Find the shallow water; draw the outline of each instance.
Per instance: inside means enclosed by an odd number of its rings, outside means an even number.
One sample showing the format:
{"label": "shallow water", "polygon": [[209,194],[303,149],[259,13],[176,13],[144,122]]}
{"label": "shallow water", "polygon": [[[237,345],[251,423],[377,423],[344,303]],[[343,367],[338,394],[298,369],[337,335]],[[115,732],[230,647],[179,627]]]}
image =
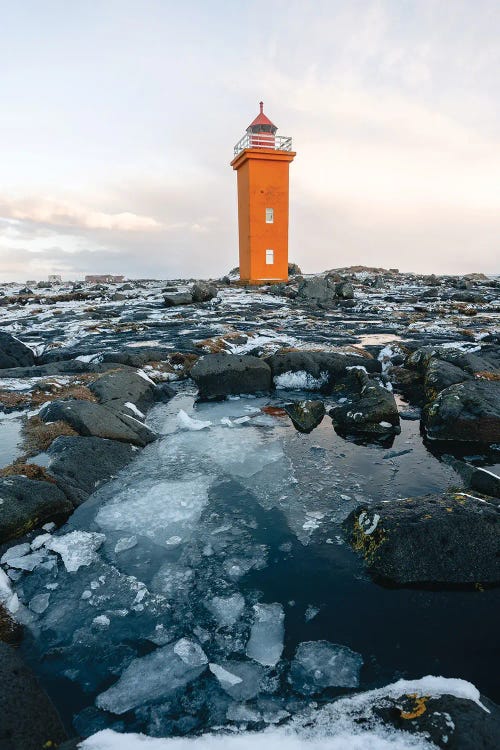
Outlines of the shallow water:
{"label": "shallow water", "polygon": [[19,446],[21,439],[22,422],[20,413],[1,414],[0,423],[0,469],[10,464],[20,455],[21,451]]}
{"label": "shallow water", "polygon": [[[437,674],[468,679],[493,700],[500,697],[491,664],[496,652],[497,631],[490,610],[498,591],[454,592],[383,588],[370,580],[358,558],[344,542],[340,524],[357,503],[437,492],[462,482],[451,468],[440,461],[422,444],[418,422],[404,420],[392,446],[367,446],[348,442],[335,433],[328,417],[309,436],[295,431],[287,417],[261,411],[267,405],[280,406],[281,399],[242,398],[213,404],[194,404],[194,390],[184,387],[172,401],[153,408],[147,422],[163,436],[145,449],[129,467],[79,508],[57,536],[76,530],[106,535],[91,564],[69,573],[56,555],[17,582],[17,592],[27,607],[40,592],[49,593],[47,609],[39,614],[26,612],[31,631],[22,648],[56,702],[67,724],[84,736],[109,725],[161,736],[205,730],[226,723],[232,700],[209,671],[162,698],[161,709],[144,702],[118,716],[93,706],[132,661],[185,637],[201,644],[211,663],[220,664],[232,658],[255,666],[245,655],[257,602],[281,604],[284,614],[284,651],[276,666],[263,667],[262,689],[249,702],[260,710],[296,712],[304,705],[304,698],[293,692],[288,679],[290,662],[299,642],[323,640],[348,647],[363,657],[359,686],[363,689],[379,686],[398,678]],[[223,624],[213,615],[214,597],[236,597],[245,604],[231,626]],[[211,422],[210,426],[195,431],[181,429],[177,416],[181,408],[197,421]],[[346,692],[346,688],[329,688],[316,698],[321,701]]]}

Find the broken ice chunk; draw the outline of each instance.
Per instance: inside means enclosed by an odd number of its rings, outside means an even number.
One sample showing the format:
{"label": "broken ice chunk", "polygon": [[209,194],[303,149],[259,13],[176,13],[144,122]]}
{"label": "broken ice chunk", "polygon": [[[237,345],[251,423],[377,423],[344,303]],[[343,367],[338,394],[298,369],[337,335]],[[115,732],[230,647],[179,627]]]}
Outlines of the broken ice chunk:
{"label": "broken ice chunk", "polygon": [[353,688],[359,686],[359,675],[363,662],[362,656],[345,646],[331,643],[327,641],[310,641],[300,643],[291,666],[289,679],[295,690],[305,695],[312,695],[320,692],[329,687],[348,687]]}
{"label": "broken ice chunk", "polygon": [[205,605],[217,621],[220,627],[228,627],[234,625],[241,615],[245,606],[245,601],[243,596],[239,592],[227,597],[215,597]]}
{"label": "broken ice chunk", "polygon": [[45,593],[36,595],[30,600],[29,605],[30,609],[37,614],[42,614],[47,608],[49,604],[50,597],[50,593]]}
{"label": "broken ice chunk", "polygon": [[246,651],[246,655],[265,666],[275,666],[279,660],[283,651],[284,631],[284,614],[283,607],[278,603],[270,604],[257,604],[253,607],[255,615]]}
{"label": "broken ice chunk", "polygon": [[[96,698],[96,705],[100,708],[119,715],[146,702],[153,702],[158,700],[191,682],[201,675],[206,668],[208,661],[200,647],[193,649],[188,648],[185,643],[169,644],[146,656],[134,659],[114,685]],[[187,657],[188,661],[183,660]]]}
{"label": "broken ice chunk", "polygon": [[185,411],[181,409],[177,416],[177,421],[179,426],[183,429],[196,431],[208,428],[212,425],[211,421],[196,420],[189,416]]}
{"label": "broken ice chunk", "polygon": [[222,689],[234,699],[239,701],[251,699],[259,693],[262,680],[265,674],[265,670],[260,665],[248,662],[226,661],[219,664],[209,663],[209,669],[217,679]]}
{"label": "broken ice chunk", "polygon": [[207,664],[208,661],[206,656],[199,644],[186,638],[182,638],[174,644],[174,653],[187,665],[191,667],[198,667]]}
{"label": "broken ice chunk", "polygon": [[29,543],[23,543],[10,547],[3,555],[0,560],[0,564],[10,564],[10,560],[14,559],[18,559],[28,554],[31,548]]}
{"label": "broken ice chunk", "polygon": [[137,545],[137,538],[134,534],[133,536],[120,538],[117,542],[114,549],[115,553],[119,553],[131,549]]}
{"label": "broken ice chunk", "polygon": [[101,546],[105,540],[105,535],[96,532],[74,531],[58,537],[53,537],[45,544],[46,548],[59,553],[68,572],[75,572],[82,566],[88,566],[94,561],[96,552]]}
{"label": "broken ice chunk", "polygon": [[8,563],[9,567],[31,572],[41,563],[47,558],[45,552],[36,551],[30,554],[14,558],[15,557],[9,558]]}
{"label": "broken ice chunk", "polygon": [[254,709],[244,704],[231,704],[228,708],[226,714],[227,721],[256,723],[262,721],[262,717],[260,713]]}

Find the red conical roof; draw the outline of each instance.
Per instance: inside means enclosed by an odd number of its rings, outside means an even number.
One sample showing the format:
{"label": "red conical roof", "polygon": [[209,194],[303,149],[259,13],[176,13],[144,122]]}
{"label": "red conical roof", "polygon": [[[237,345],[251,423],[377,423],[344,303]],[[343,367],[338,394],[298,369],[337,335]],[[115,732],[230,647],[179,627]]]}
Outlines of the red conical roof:
{"label": "red conical roof", "polygon": [[263,103],[261,100],[260,105],[260,111],[256,118],[252,122],[248,127],[247,131],[254,126],[264,125],[268,125],[277,130],[277,126],[275,126],[273,122],[264,114],[263,109]]}

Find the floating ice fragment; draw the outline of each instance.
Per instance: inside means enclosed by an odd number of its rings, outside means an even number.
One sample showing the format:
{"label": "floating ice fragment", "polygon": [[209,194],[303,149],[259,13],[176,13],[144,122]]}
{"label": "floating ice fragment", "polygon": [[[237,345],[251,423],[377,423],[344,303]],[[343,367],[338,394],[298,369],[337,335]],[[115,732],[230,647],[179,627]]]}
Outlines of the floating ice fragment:
{"label": "floating ice fragment", "polygon": [[222,687],[227,686],[233,686],[238,684],[242,682],[242,678],[228,671],[219,665],[210,662],[209,667],[210,671],[213,673],[221,684]]}
{"label": "floating ice fragment", "polygon": [[53,537],[45,544],[46,548],[59,553],[68,572],[75,572],[82,566],[88,566],[94,561],[96,552],[101,546],[105,540],[105,535],[96,532],[74,531],[58,537]]}
{"label": "floating ice fragment", "polygon": [[191,682],[201,675],[207,667],[208,659],[202,657],[201,648],[196,649],[197,644],[187,641],[196,648],[192,649],[179,643],[167,645],[146,656],[134,659],[121,675],[118,681],[96,699],[96,705],[100,708],[116,714],[122,714],[146,702],[154,702],[166,696]]}
{"label": "floating ice fragment", "polygon": [[245,607],[245,601],[243,596],[239,592],[227,597],[215,597],[205,605],[215,618],[220,626],[231,626],[235,624],[240,617]]}
{"label": "floating ice fragment", "polygon": [[30,572],[47,558],[45,552],[41,552],[37,551],[30,554],[14,558],[10,558],[7,564],[12,568],[14,568]]}
{"label": "floating ice fragment", "polygon": [[116,544],[114,549],[115,553],[119,553],[131,549],[137,545],[137,537],[134,535],[130,537],[124,537],[118,540]]}
{"label": "floating ice fragment", "polygon": [[290,681],[296,690],[305,695],[312,695],[320,692],[328,687],[348,687],[353,688],[359,686],[359,674],[363,661],[362,655],[352,652],[348,647],[331,643],[327,641],[310,641],[299,644],[290,671]]}
{"label": "floating ice fragment", "polygon": [[210,421],[197,420],[190,417],[185,411],[181,409],[177,416],[177,421],[179,426],[183,429],[188,430],[197,431],[208,428],[212,425],[212,422]]}
{"label": "floating ice fragment", "polygon": [[197,643],[186,638],[181,638],[174,646],[174,651],[184,663],[192,667],[198,667],[207,664],[208,660],[205,654],[201,648]]}
{"label": "floating ice fragment", "polygon": [[11,564],[8,562],[12,559],[18,559],[26,555],[30,552],[31,548],[29,543],[23,543],[10,547],[3,555],[0,560],[0,564]]}
{"label": "floating ice fragment", "polygon": [[93,624],[99,627],[105,628],[109,627],[110,624],[110,620],[108,616],[104,615],[98,615],[100,616],[96,616],[93,620]]}
{"label": "floating ice fragment", "polygon": [[266,666],[275,666],[279,660],[283,651],[284,631],[284,613],[282,605],[278,603],[254,605],[254,620],[246,650],[247,656]]}
{"label": "floating ice fragment", "polygon": [[38,550],[46,544],[46,543],[51,537],[50,533],[47,533],[36,536],[32,541],[31,544],[31,549],[34,551]]}
{"label": "floating ice fragment", "polygon": [[36,595],[30,600],[29,605],[30,609],[37,614],[41,614],[48,608],[50,597],[50,593],[44,593]]}

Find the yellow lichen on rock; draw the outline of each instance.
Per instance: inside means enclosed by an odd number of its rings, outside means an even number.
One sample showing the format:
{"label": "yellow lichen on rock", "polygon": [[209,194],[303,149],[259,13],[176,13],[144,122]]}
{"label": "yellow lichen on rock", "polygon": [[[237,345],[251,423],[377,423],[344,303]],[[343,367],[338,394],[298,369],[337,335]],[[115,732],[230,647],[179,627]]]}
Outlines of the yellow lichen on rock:
{"label": "yellow lichen on rock", "polygon": [[415,705],[414,709],[408,712],[402,711],[400,715],[402,719],[409,720],[415,719],[419,717],[427,711],[426,702],[429,700],[430,696],[417,696],[417,694],[408,694],[407,697],[413,700]]}

